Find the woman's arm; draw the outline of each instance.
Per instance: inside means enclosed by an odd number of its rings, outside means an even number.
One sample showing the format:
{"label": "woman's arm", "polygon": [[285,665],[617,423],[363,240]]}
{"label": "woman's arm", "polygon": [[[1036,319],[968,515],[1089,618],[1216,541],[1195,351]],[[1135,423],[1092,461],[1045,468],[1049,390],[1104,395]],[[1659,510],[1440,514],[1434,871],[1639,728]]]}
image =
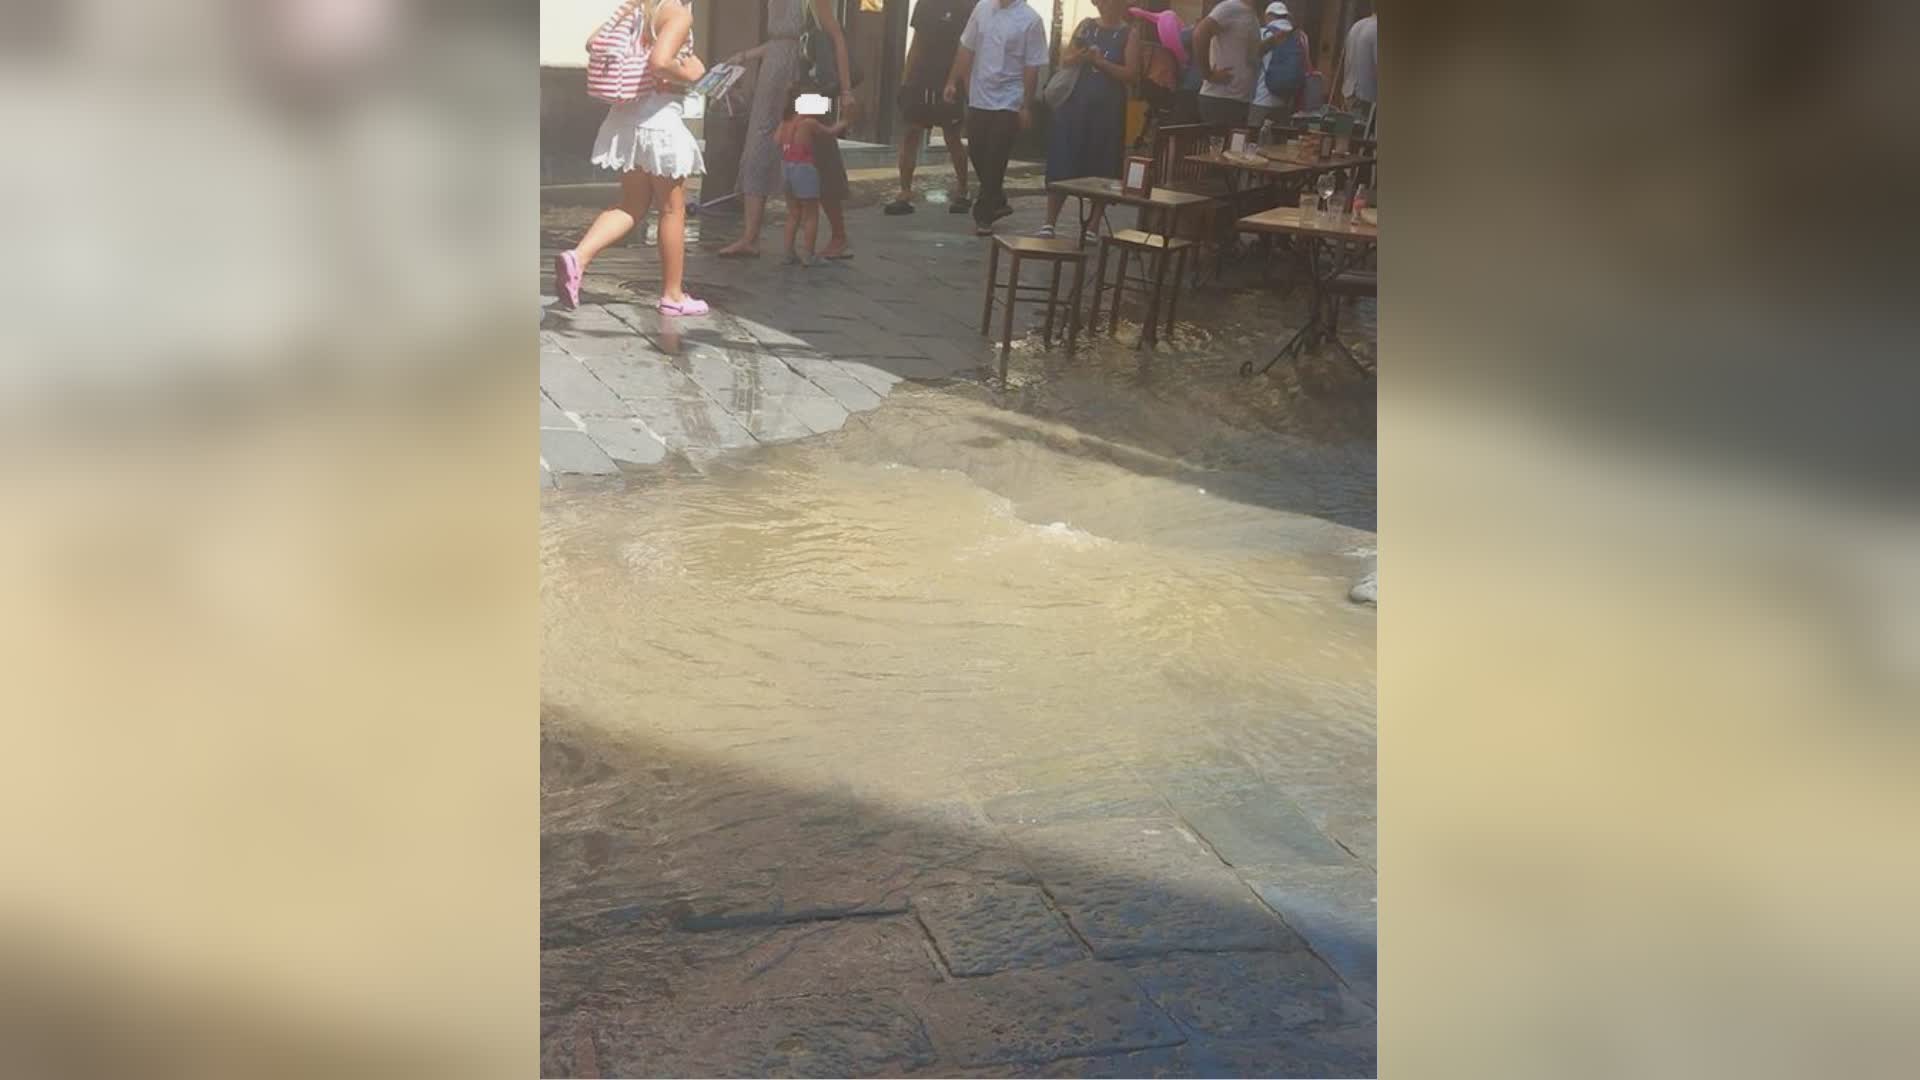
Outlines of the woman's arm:
{"label": "woman's arm", "polygon": [[835,52],[841,84],[841,108],[850,110],[855,104],[851,82],[851,71],[847,45],[843,31],[835,17],[829,0],[810,0],[817,24],[830,36]]}
{"label": "woman's arm", "polygon": [[590,34],[585,47],[586,51],[591,52],[594,43],[602,30],[615,23],[639,6],[640,0],[624,0],[617,9],[601,24]]}
{"label": "woman's arm", "polygon": [[726,58],[723,62],[729,64],[738,66],[750,62],[759,60],[766,52],[771,42],[764,42],[754,47],[734,54]]}
{"label": "woman's arm", "polygon": [[678,55],[691,34],[692,10],[683,3],[670,3],[656,14],[659,23],[653,30],[654,37],[649,63],[651,69],[674,80],[690,84],[698,81],[705,74],[705,65],[697,56],[689,55],[683,60]]}
{"label": "woman's arm", "polygon": [[1232,82],[1232,67],[1214,68],[1211,51],[1213,40],[1219,28],[1218,23],[1210,16],[1202,18],[1196,25],[1193,36],[1193,62],[1200,64],[1207,82],[1217,84]]}

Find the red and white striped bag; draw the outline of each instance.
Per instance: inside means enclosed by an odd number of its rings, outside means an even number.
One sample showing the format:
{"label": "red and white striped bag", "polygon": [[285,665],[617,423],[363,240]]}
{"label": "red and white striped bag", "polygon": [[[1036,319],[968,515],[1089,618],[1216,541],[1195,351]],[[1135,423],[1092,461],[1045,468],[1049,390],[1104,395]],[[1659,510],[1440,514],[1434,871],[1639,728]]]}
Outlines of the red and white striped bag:
{"label": "red and white striped bag", "polygon": [[636,100],[648,86],[649,49],[643,39],[637,6],[605,24],[591,41],[588,49],[587,86],[589,97],[615,104]]}

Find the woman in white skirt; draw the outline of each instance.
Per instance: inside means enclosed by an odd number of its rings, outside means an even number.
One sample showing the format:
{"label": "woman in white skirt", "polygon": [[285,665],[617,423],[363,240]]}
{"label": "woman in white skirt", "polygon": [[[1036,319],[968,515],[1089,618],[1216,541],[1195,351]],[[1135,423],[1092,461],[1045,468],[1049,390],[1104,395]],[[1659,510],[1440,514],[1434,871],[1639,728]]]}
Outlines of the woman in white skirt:
{"label": "woman in white skirt", "polygon": [[638,98],[614,105],[599,128],[592,164],[621,172],[621,202],[601,213],[576,247],[555,257],[555,288],[566,307],[578,306],[583,273],[597,253],[624,237],[653,207],[659,210],[658,248],[663,278],[658,310],[669,315],[702,315],[710,310],[706,303],[683,292],[685,204],[685,179],[705,171],[700,146],[683,121],[682,106],[686,85],[697,81],[706,70],[693,51],[691,10],[688,0],[624,0],[607,24],[615,24],[640,7],[639,25],[649,61]]}

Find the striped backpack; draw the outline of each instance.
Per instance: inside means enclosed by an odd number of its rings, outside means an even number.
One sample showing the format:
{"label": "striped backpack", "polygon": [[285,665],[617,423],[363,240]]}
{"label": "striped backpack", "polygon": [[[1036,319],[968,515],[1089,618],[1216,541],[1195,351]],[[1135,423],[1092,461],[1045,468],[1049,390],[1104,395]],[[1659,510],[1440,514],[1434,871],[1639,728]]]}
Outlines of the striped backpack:
{"label": "striped backpack", "polygon": [[644,43],[638,4],[603,25],[588,46],[587,88],[589,96],[600,101],[616,104],[636,100],[648,84],[649,50]]}

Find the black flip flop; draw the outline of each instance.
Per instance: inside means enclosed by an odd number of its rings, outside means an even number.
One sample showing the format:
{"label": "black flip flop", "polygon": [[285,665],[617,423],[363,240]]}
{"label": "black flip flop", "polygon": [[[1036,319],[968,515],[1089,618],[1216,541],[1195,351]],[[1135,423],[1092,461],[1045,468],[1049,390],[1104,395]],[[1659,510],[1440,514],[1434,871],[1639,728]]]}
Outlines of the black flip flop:
{"label": "black flip flop", "polygon": [[914,213],[916,209],[912,203],[902,200],[896,200],[884,206],[883,213],[889,216],[899,216]]}

